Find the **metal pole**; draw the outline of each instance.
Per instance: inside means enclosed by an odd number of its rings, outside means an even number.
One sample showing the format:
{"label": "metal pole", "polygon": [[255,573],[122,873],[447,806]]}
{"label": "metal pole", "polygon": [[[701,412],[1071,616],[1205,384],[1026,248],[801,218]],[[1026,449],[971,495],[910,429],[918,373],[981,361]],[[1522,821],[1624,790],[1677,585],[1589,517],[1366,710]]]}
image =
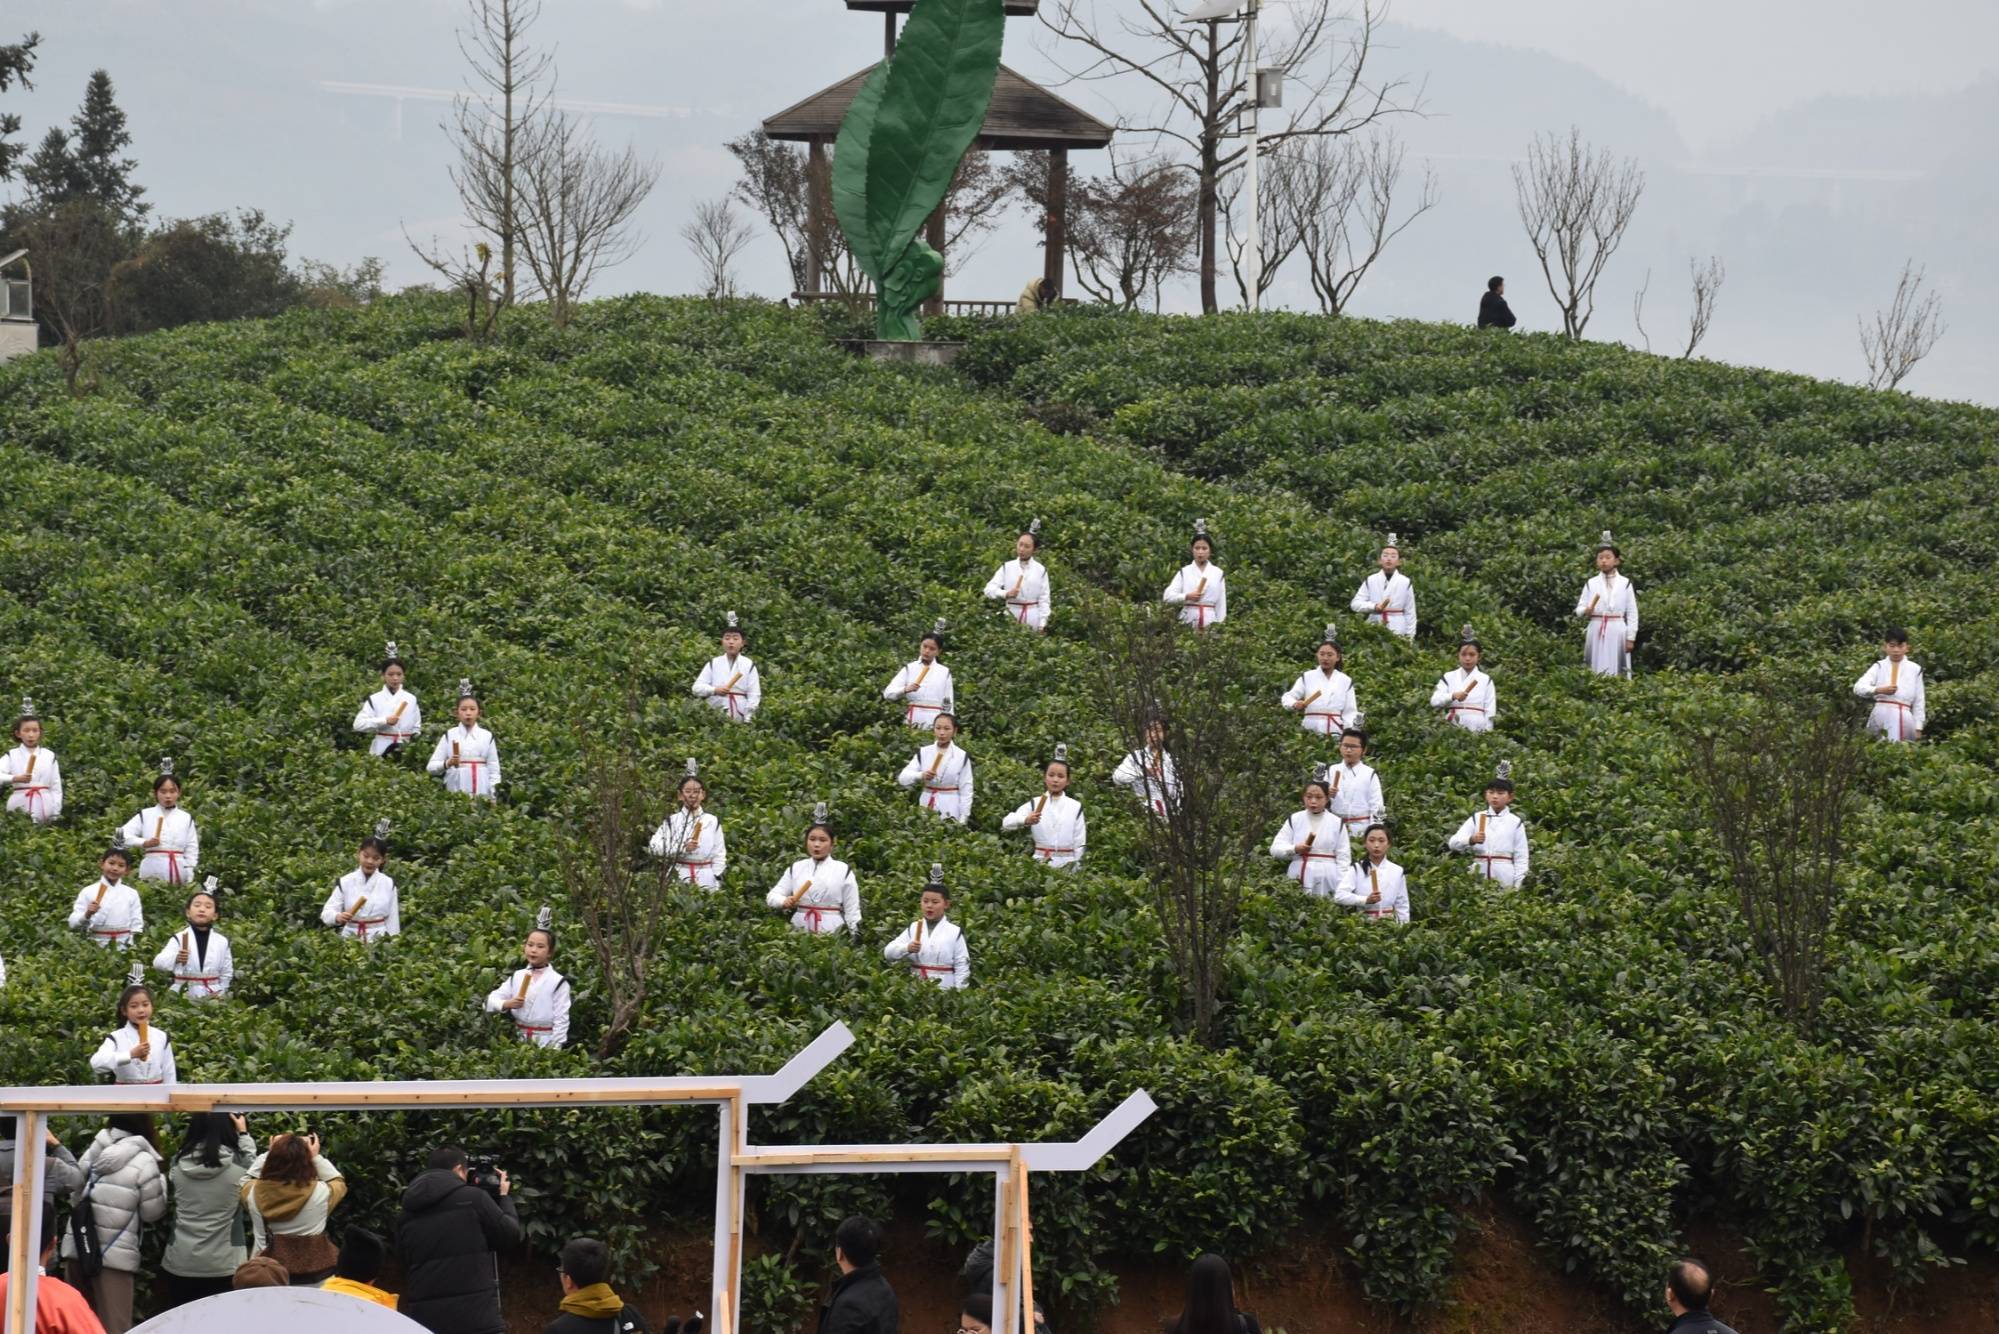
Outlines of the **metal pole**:
{"label": "metal pole", "polygon": [[1248,121],[1247,131],[1248,147],[1246,190],[1248,201],[1247,237],[1245,253],[1248,284],[1247,307],[1252,311],[1260,310],[1260,291],[1262,284],[1262,258],[1260,240],[1259,108],[1257,22],[1260,0],[1249,0],[1246,16],[1244,60]]}

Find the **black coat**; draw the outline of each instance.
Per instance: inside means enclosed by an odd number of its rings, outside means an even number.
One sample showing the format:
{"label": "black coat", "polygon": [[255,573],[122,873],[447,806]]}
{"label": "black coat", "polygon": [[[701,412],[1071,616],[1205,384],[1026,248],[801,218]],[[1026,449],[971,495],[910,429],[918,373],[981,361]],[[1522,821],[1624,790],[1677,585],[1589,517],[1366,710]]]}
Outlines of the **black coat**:
{"label": "black coat", "polygon": [[1509,329],[1515,326],[1516,319],[1503,296],[1496,291],[1488,290],[1482,296],[1477,324],[1479,328],[1493,327]]}
{"label": "black coat", "polygon": [[1677,1317],[1668,1329],[1667,1334],[1736,1334],[1735,1330],[1721,1322],[1705,1310],[1687,1312]]}
{"label": "black coat", "polygon": [[403,1194],[403,1210],[396,1228],[396,1245],[406,1276],[397,1310],[435,1334],[507,1334],[500,1307],[496,1251],[518,1247],[523,1235],[511,1198],[496,1198],[465,1182],[449,1169],[433,1169],[420,1174]]}
{"label": "black coat", "polygon": [[878,1265],[871,1264],[856,1269],[840,1278],[833,1286],[830,1302],[822,1309],[818,1326],[819,1334],[899,1334],[899,1309],[895,1295]]}
{"label": "black coat", "polygon": [[597,1319],[567,1312],[562,1313],[544,1327],[543,1334],[649,1334],[649,1327],[636,1309],[628,1303],[618,1317]]}

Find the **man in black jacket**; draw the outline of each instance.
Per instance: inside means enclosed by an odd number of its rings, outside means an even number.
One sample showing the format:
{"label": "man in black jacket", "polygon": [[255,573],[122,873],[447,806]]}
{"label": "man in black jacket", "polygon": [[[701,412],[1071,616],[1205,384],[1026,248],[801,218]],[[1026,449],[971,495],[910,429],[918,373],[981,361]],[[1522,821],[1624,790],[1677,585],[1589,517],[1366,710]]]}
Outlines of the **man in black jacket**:
{"label": "man in black jacket", "polygon": [[397,1247],[406,1274],[398,1310],[435,1334],[507,1334],[499,1299],[497,1251],[519,1246],[523,1235],[505,1172],[501,1172],[497,1197],[468,1183],[467,1157],[461,1149],[447,1147],[432,1151],[426,1169],[406,1189],[396,1232]]}
{"label": "man in black jacket", "polygon": [[1507,329],[1514,327],[1516,319],[1504,297],[1504,277],[1495,276],[1489,279],[1488,289],[1482,296],[1477,324],[1479,328],[1493,327]]}
{"label": "man in black jacket", "polygon": [[818,1334],[899,1334],[899,1312],[897,1300],[879,1267],[880,1229],[871,1220],[855,1215],[842,1222],[836,1232],[836,1259],[843,1276],[835,1282],[829,1303],[821,1311]]}
{"label": "man in black jacket", "polygon": [[565,1245],[560,1255],[559,1274],[564,1294],[560,1307],[561,1314],[544,1327],[544,1334],[651,1334],[640,1312],[625,1302],[608,1283],[610,1251],[602,1241],[586,1237],[573,1239]]}
{"label": "man in black jacket", "polygon": [[1702,1262],[1691,1258],[1676,1261],[1668,1271],[1665,1299],[1675,1318],[1667,1334],[1737,1334],[1734,1330],[1711,1315],[1707,1308],[1711,1297],[1712,1283],[1708,1270]]}

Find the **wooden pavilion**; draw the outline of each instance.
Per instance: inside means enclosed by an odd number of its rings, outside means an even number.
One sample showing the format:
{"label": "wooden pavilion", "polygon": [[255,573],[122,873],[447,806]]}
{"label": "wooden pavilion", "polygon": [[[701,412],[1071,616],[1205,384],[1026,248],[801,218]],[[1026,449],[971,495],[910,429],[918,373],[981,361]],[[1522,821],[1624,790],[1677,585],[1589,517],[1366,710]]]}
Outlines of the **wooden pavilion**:
{"label": "wooden pavilion", "polygon": [[[1048,214],[1045,220],[1044,279],[1060,293],[1066,256],[1068,154],[1071,149],[1103,149],[1111,143],[1113,127],[1002,64],[996,80],[993,97],[974,148],[990,151],[1046,151],[1049,156]],[[830,152],[848,109],[873,67],[855,73],[765,120],[762,128],[771,139],[807,144],[809,200],[815,234],[828,224],[830,211]],[[909,13],[916,0],[843,0],[850,11],[882,13],[885,55],[894,52],[898,16]],[[801,300],[827,298],[818,253],[808,250],[806,290],[795,294]],[[927,314],[940,313],[947,306],[1012,309],[1014,301],[945,303],[942,289],[926,307]],[[926,241],[941,254],[946,245],[944,210],[941,206],[928,220]],[[1009,17],[1034,15],[1040,0],[1003,0]]]}

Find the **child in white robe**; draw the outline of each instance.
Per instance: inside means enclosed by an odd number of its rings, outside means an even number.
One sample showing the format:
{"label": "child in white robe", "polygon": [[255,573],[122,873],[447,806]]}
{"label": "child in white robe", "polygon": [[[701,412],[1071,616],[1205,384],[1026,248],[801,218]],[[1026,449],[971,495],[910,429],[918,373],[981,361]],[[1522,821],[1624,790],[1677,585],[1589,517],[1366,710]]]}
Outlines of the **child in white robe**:
{"label": "child in white robe", "polygon": [[178,1081],[175,1055],[167,1033],[151,1024],[155,1006],[153,993],[140,979],[144,971],[135,963],[131,982],[123,989],[116,1010],[120,1027],[105,1037],[90,1061],[91,1070],[111,1075],[115,1084],[172,1085]]}
{"label": "child in white robe", "polygon": [[1162,595],[1164,604],[1181,607],[1180,618],[1183,623],[1202,630],[1225,621],[1227,616],[1227,595],[1224,571],[1210,562],[1214,552],[1214,544],[1203,520],[1197,519],[1190,545],[1191,561],[1178,570]]}
{"label": "child in white robe", "polygon": [[920,915],[883,949],[884,959],[908,964],[917,975],[945,989],[962,989],[968,985],[970,974],[969,954],[962,930],[948,919],[950,896],[942,880],[942,864],[933,864],[930,879],[920,896]]}
{"label": "child in white robe", "polygon": [[64,801],[63,780],[57,756],[43,744],[44,724],[31,699],[24,696],[20,713],[13,722],[11,733],[17,744],[0,761],[0,785],[7,788],[5,810],[24,813],[36,824],[47,825],[60,816]]}
{"label": "child in white robe", "polygon": [[1406,924],[1410,917],[1410,903],[1404,868],[1386,858],[1391,841],[1385,819],[1369,825],[1364,836],[1365,857],[1351,866],[1347,878],[1333,896],[1339,905],[1357,907],[1371,920],[1390,920]]}
{"label": "child in white robe", "polygon": [[1530,852],[1526,827],[1520,817],[1509,809],[1516,795],[1508,761],[1501,761],[1494,778],[1485,786],[1486,809],[1469,816],[1449,841],[1451,851],[1470,856],[1474,875],[1512,890],[1525,881],[1530,869]]}
{"label": "child in white robe", "polygon": [[444,777],[445,790],[492,801],[502,780],[500,760],[494,735],[480,724],[481,707],[469,679],[461,679],[456,713],[457,723],[440,738],[427,765],[428,773]]}
{"label": "child in white robe", "polygon": [[142,853],[136,878],[179,885],[191,883],[199,865],[199,831],[192,817],[181,805],[183,789],[170,758],[161,759],[161,770],[153,785],[154,804],[133,816],[120,831],[127,846]]}
{"label": "child in white robe", "polygon": [[1086,847],[1087,833],[1085,814],[1080,802],[1066,794],[1070,781],[1067,744],[1057,744],[1053,757],[1044,767],[1044,794],[1023,804],[1003,819],[1002,829],[1009,832],[1024,828],[1029,829],[1034,845],[1034,856],[1045,865],[1067,870],[1080,865]]}
{"label": "child in white robe", "polygon": [[233,980],[233,953],[228,938],[214,926],[219,914],[217,879],[211,875],[204,888],[191,896],[185,909],[185,927],[168,938],[153,960],[152,967],[173,977],[168,990],[186,995],[191,1000],[199,1002],[226,997]]}
{"label": "child in white robe", "polygon": [[1414,641],[1417,625],[1416,598],[1408,576],[1399,572],[1400,556],[1397,535],[1391,532],[1378,557],[1380,569],[1365,578],[1351,601],[1351,609],[1364,615],[1371,624],[1377,624],[1406,640]]}
{"label": "child in white robe", "polygon": [[362,840],[357,850],[357,869],[341,877],[322,908],[321,921],[338,929],[344,938],[370,942],[400,933],[400,904],[396,881],[382,872],[388,850],[389,821],[378,821],[375,832]]}
{"label": "child in white robe", "polygon": [[85,930],[90,941],[102,947],[128,949],[144,924],[142,902],[135,888],[123,882],[131,861],[120,834],[118,841],[100,858],[100,878],[78,892],[68,919],[69,928]]}
{"label": "child in white robe", "polygon": [[1316,666],[1301,674],[1281,698],[1282,706],[1299,714],[1301,728],[1316,735],[1339,736],[1360,712],[1351,678],[1341,670],[1343,654],[1337,640],[1337,626],[1329,623],[1316,653]]}
{"label": "child in white robe", "polygon": [[1004,602],[1007,615],[1019,624],[1037,632],[1046,632],[1051,609],[1050,584],[1047,569],[1037,560],[1040,522],[1037,518],[1017,537],[1014,558],[1003,563],[983,588],[983,597]]}
{"label": "child in white robe", "polygon": [[1908,631],[1895,626],[1884,633],[1883,656],[1854,683],[1853,694],[1873,704],[1866,727],[1868,733],[1893,742],[1920,741],[1926,724],[1926,695],[1923,669],[1908,658]]}
{"label": "child in white robe", "polygon": [[790,914],[792,929],[812,934],[828,934],[845,928],[851,939],[858,940],[861,917],[861,903],[856,876],[848,865],[832,856],[835,841],[828,825],[825,803],[819,803],[805,838],[807,856],[792,863],[767,895],[767,906]]}
{"label": "child in white robe", "polygon": [[1621,555],[1608,530],[1603,532],[1595,554],[1597,573],[1588,580],[1578,598],[1574,613],[1585,620],[1584,642],[1586,663],[1596,675],[1631,676],[1631,657],[1639,630],[1639,609],[1634,586],[1620,573]]}
{"label": "child in white robe", "polygon": [[1441,677],[1430,698],[1431,707],[1444,709],[1445,721],[1473,732],[1490,732],[1496,719],[1496,693],[1490,673],[1481,669],[1482,647],[1472,627],[1468,625],[1463,628],[1457,657],[1459,665]]}
{"label": "child in white robe", "polygon": [[968,822],[974,791],[973,765],[965,751],[955,744],[957,721],[954,713],[940,712],[933,721],[933,743],[920,747],[898,775],[899,786],[919,786],[919,805],[945,818],[963,824]]}
{"label": "child in white robe", "polygon": [[943,645],[944,622],[940,620],[920,641],[918,658],[900,668],[882,693],[885,699],[902,702],[905,707],[904,721],[907,726],[929,731],[938,713],[955,711],[954,684],[950,668],[939,661]]}
{"label": "child in white robe", "polygon": [[524,965],[485,997],[486,1012],[506,1014],[512,1021],[518,1039],[543,1047],[562,1048],[568,1037],[572,993],[567,979],[551,965],[555,944],[551,910],[545,905],[538,915],[536,926],[526,937],[522,946]]}
{"label": "child in white robe", "polygon": [[413,693],[404,688],[406,669],[394,641],[389,641],[380,668],[383,687],[364,700],[353,721],[353,731],[371,736],[370,753],[377,756],[398,752],[403,744],[413,739],[422,731],[422,717],[420,705]]}
{"label": "child in white robe", "polygon": [[689,757],[678,793],[682,808],[670,814],[656,830],[648,845],[652,855],[671,861],[674,878],[710,891],[718,888],[727,866],[727,850],[722,823],[705,810],[707,791],[694,758]]}
{"label": "child in white robe", "polygon": [[1327,811],[1331,788],[1325,765],[1318,765],[1314,777],[1305,784],[1302,796],[1303,808],[1290,816],[1271,841],[1270,853],[1273,858],[1287,862],[1287,877],[1297,882],[1306,893],[1315,897],[1329,897],[1343,880],[1351,863],[1351,849],[1344,822]]}
{"label": "child in white robe", "polygon": [[735,611],[728,611],[720,640],[722,652],[708,661],[693,683],[691,693],[733,722],[751,721],[761,702],[761,682],[756,663],[744,653],[747,635]]}

